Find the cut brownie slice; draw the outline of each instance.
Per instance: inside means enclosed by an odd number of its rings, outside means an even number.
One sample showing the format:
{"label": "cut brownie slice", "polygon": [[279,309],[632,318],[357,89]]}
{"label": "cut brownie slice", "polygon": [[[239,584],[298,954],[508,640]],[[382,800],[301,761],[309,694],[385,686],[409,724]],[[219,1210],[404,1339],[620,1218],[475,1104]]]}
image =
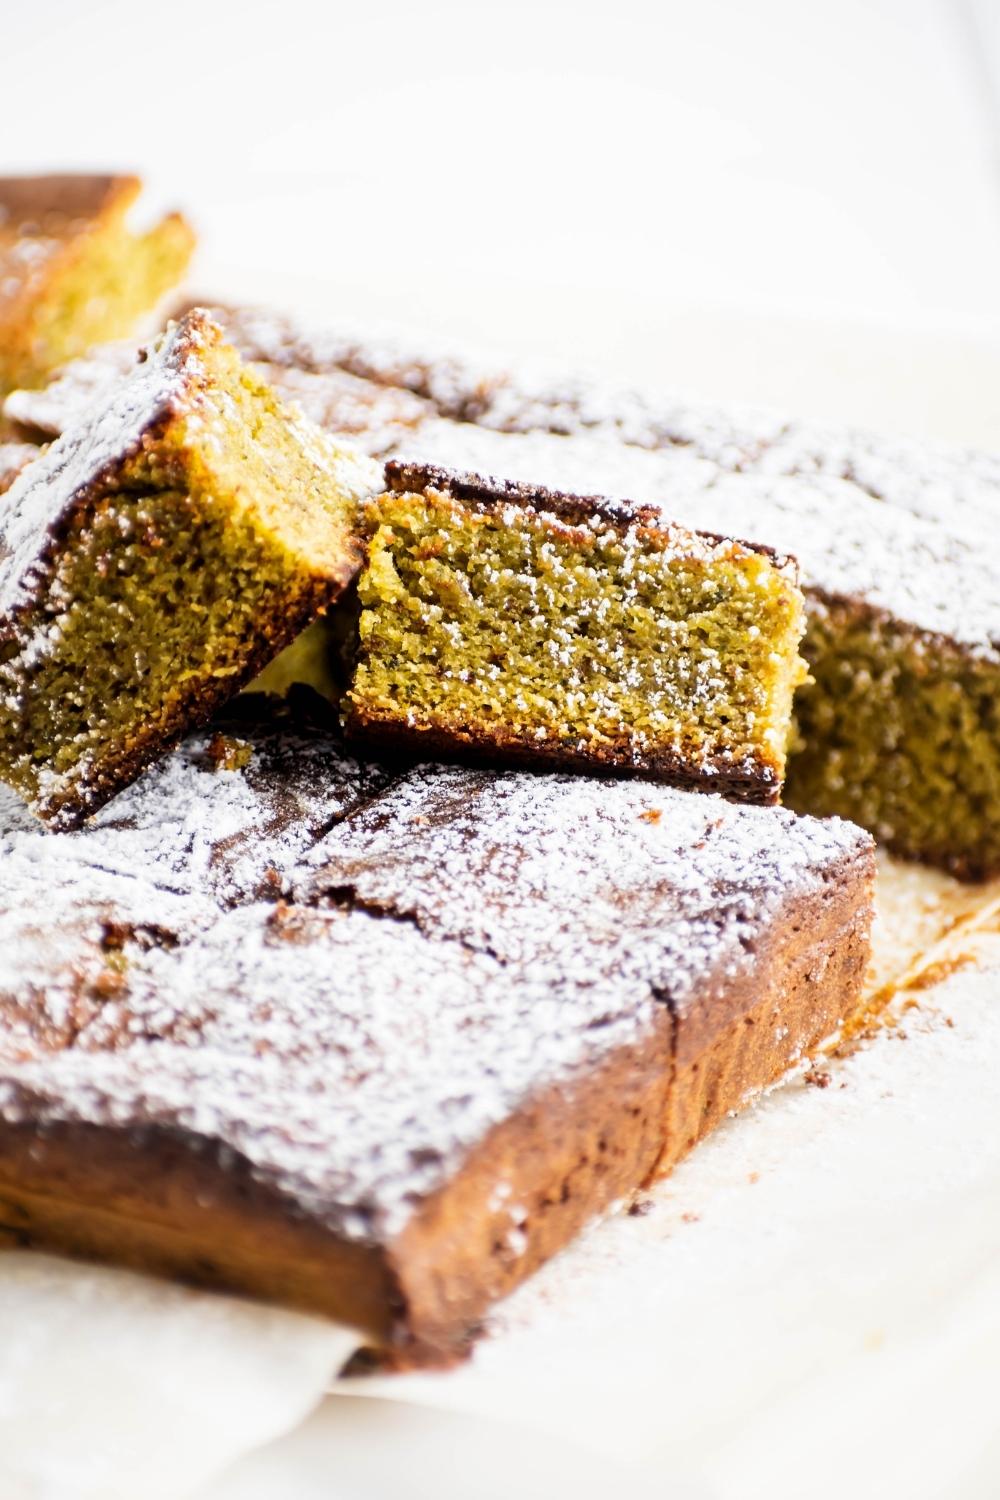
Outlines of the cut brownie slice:
{"label": "cut brownie slice", "polygon": [[[246,355],[316,380],[339,370],[420,404],[401,444],[408,456],[457,469],[474,469],[560,490],[630,495],[693,527],[745,536],[791,553],[801,561],[809,627],[803,648],[815,679],[795,694],[798,729],[789,763],[788,797],[802,810],[840,813],[861,821],[901,854],[937,864],[966,879],[1000,871],[1000,664],[997,592],[979,544],[1000,520],[1000,458],[946,446],[896,442],[848,430],[825,429],[748,409],[712,408],[668,397],[610,392],[578,380],[547,376],[534,380],[354,334],[313,333],[262,310],[223,309],[221,315]],[[382,453],[385,428],[378,425],[358,442]]]}
{"label": "cut brownie slice", "polygon": [[386,471],[390,490],[366,507],[372,536],[361,582],[360,649],[346,714],[349,730],[402,746],[552,764],[646,772],[683,784],[704,784],[753,801],[775,801],[780,793],[793,688],[802,676],[798,648],[804,615],[793,563],[773,552],[670,525],[650,510],[390,462]]}
{"label": "cut brownie slice", "polygon": [[[873,867],[870,840],[856,828],[639,784],[434,768],[415,773],[367,803],[318,844],[296,879],[300,906],[251,904],[189,934],[175,920],[167,942],[129,928],[123,978],[67,1032],[44,987],[26,996],[18,1029],[0,1038],[0,1220],[22,1240],[280,1300],[355,1324],[408,1360],[450,1358],[463,1349],[489,1306],[564,1244],[587,1220],[661,1171],[726,1111],[738,1108],[835,1029],[856,1007],[867,955]],[[4,945],[0,971],[24,995],[23,980]]]}
{"label": "cut brownie slice", "polygon": [[941,866],[963,879],[987,878],[1000,868],[1000,599],[989,556],[963,532],[870,497],[843,480],[725,473],[686,452],[655,453],[590,435],[501,434],[468,424],[426,423],[411,441],[420,459],[501,470],[512,479],[569,487],[589,473],[595,485],[631,495],[682,525],[749,537],[787,549],[798,561],[808,621],[802,648],[811,676],[794,694],[796,730],[789,756],[786,799],[801,811],[846,816],[860,822],[901,855]]}
{"label": "cut brownie slice", "polygon": [[188,728],[203,721],[340,594],[359,567],[358,502],[381,486],[382,468],[333,441],[277,398],[222,340],[218,327],[196,312],[168,332],[143,364],[15,480],[0,510],[0,774],[53,826],[71,827],[114,795]]}
{"label": "cut brownie slice", "polygon": [[182,277],[195,244],[192,231],[180,215],[172,213],[146,233],[135,234],[125,220],[142,187],[137,177],[55,175],[0,178],[0,390],[39,384],[50,370],[100,341],[121,337]]}

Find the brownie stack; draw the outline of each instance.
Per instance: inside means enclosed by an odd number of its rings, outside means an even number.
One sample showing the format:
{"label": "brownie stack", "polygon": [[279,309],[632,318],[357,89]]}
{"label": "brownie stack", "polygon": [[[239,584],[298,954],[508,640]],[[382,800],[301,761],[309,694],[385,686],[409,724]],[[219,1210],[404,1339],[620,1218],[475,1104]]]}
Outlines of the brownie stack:
{"label": "brownie stack", "polygon": [[[518,766],[422,764],[405,705],[396,703],[393,755],[344,743],[338,706],[297,683],[288,700],[245,687],[250,672],[310,614],[282,605],[290,629],[265,629],[253,600],[261,565],[223,566],[237,522],[272,561],[278,601],[318,562],[309,540],[335,500],[349,515],[333,581],[311,613],[330,607],[339,648],[361,627],[339,592],[371,557],[362,522],[389,455],[499,475],[467,486],[470,505],[522,499],[555,527],[621,524],[628,567],[668,521],[681,560],[730,550],[752,570],[771,569],[800,611],[790,535],[757,530],[725,488],[781,449],[805,466],[806,437],[624,401],[610,411],[581,388],[538,386],[353,339],[311,339],[265,316],[223,311],[235,354],[214,374],[215,325],[197,313],[180,326],[208,330],[189,377],[163,399],[136,404],[179,338],[176,327],[138,371],[128,345],[88,353],[41,390],[15,391],[5,402],[0,446],[0,726],[5,772],[45,815],[57,795],[67,808],[45,828],[0,788],[0,1237],[274,1300],[351,1323],[400,1364],[449,1362],[467,1350],[491,1307],[591,1220],[670,1170],[709,1130],[811,1055],[858,1013],[870,946],[875,844],[860,827],[636,777],[658,769],[629,727],[626,751],[603,759],[630,780],[552,772],[552,765],[592,768],[600,757],[518,754]],[[57,309],[64,348],[78,348],[68,251],[42,279],[18,281],[17,328]],[[784,641],[783,718],[753,726],[774,741],[746,772],[759,802],[779,795],[800,622]],[[175,546],[164,590],[164,541],[194,497],[220,545]],[[357,439],[358,482],[330,499],[336,454],[325,430]],[[120,722],[157,752],[98,765]],[[670,774],[745,797],[749,787],[687,760]],[[88,664],[68,648],[98,616],[114,616]],[[703,650],[724,725],[727,651]],[[310,462],[290,484],[283,424],[295,433]],[[814,614],[826,588],[825,559],[804,558]],[[708,641],[712,580],[690,613]],[[654,508],[582,498],[639,492]],[[204,382],[215,412],[247,411],[247,421],[208,421]],[[188,656],[163,647],[182,626]],[[67,220],[66,247],[91,232]],[[271,397],[270,382],[299,407],[289,412]]]}

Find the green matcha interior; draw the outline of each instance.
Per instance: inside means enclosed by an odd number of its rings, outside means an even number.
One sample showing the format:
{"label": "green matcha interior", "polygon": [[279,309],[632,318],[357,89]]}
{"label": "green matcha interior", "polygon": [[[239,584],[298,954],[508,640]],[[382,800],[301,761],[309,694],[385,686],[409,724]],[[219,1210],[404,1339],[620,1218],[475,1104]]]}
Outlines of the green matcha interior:
{"label": "green matcha interior", "polygon": [[904,627],[889,628],[883,620],[853,606],[812,606],[803,648],[813,680],[795,694],[796,748],[789,761],[786,799],[796,810],[845,816],[863,825],[900,854],[938,864],[965,878],[978,878],[1000,867],[1000,670],[987,659],[977,659],[947,640],[927,638]]}
{"label": "green matcha interior", "polygon": [[366,508],[373,531],[367,567],[361,578],[360,656],[352,689],[350,718],[361,726],[399,721],[410,729],[441,730],[472,739],[481,732],[506,747],[518,741],[542,751],[563,748],[619,763],[667,770],[677,757],[701,768],[763,769],[771,782],[781,783],[792,693],[800,674],[801,595],[768,556],[732,544],[708,552],[697,542],[688,549],[667,531],[646,532],[640,541],[608,525],[568,527],[528,508],[474,509],[432,490],[423,495],[383,495]]}
{"label": "green matcha interior", "polygon": [[75,512],[46,591],[0,650],[0,689],[18,694],[19,713],[0,715],[0,771],[42,814],[57,820],[64,803],[71,822],[77,810],[99,805],[134,759],[133,773],[169,738],[235,689],[303,626],[354,566],[356,501],[328,465],[327,439],[302,432],[267,388],[224,346],[202,352],[216,379],[193,412],[173,420],[138,455],[120,466],[111,490]]}

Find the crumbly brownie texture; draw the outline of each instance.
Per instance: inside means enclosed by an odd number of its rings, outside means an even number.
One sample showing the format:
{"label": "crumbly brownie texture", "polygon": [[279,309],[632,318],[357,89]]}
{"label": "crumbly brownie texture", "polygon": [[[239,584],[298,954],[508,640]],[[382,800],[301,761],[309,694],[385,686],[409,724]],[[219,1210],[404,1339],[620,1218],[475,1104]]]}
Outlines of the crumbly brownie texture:
{"label": "crumbly brownie texture", "polygon": [[804,621],[794,565],[774,553],[671,526],[651,510],[391,462],[385,469],[389,490],[365,507],[372,539],[358,589],[361,605],[359,657],[348,699],[348,730],[408,748],[546,763],[647,772],[679,784],[700,784],[754,801],[776,801],[780,792],[793,689],[802,674],[797,649]]}
{"label": "crumbly brownie texture", "polygon": [[287,409],[225,343],[216,325],[197,311],[172,328],[132,375],[40,456],[10,488],[0,514],[0,772],[53,827],[72,827],[103,804],[192,726],[205,720],[344,590],[359,568],[358,504],[381,485],[381,468],[354,451],[340,448],[293,409]]}
{"label": "crumbly brownie texture", "polygon": [[57,175],[53,176],[0,178],[0,391],[42,383],[49,371],[98,342],[123,336],[183,276],[194,246],[193,232],[180,215],[170,214],[147,232],[137,235],[127,225],[126,216],[142,189],[138,177]]}
{"label": "crumbly brownie texture", "polygon": [[[797,729],[788,763],[787,799],[804,811],[837,812],[862,822],[899,853],[941,866],[966,879],[1000,872],[1000,756],[996,590],[980,558],[982,537],[994,534],[1000,514],[1000,458],[954,447],[921,445],[791,421],[767,412],[708,408],[666,397],[638,396],[544,375],[534,380],[474,367],[460,357],[421,355],[361,335],[315,334],[262,310],[222,309],[220,314],[246,356],[319,376],[339,369],[422,402],[423,418],[410,425],[403,446],[406,456],[582,493],[596,489],[659,504],[676,521],[769,543],[801,559],[809,625],[803,648],[814,680],[795,693]],[[735,490],[718,485],[732,473]]]}
{"label": "crumbly brownie texture", "polygon": [[425,461],[451,461],[557,486],[577,483],[583,471],[598,485],[656,505],[673,522],[777,544],[797,558],[806,600],[807,627],[802,647],[812,678],[794,694],[795,734],[789,755],[785,798],[794,808],[819,814],[836,813],[862,823],[897,853],[941,866],[966,879],[986,878],[1000,871],[1000,600],[989,558],[964,535],[890,504],[876,502],[845,481],[729,474],[687,454],[654,453],[588,435],[569,438],[540,433],[519,435],[436,421],[415,432],[410,451]]}
{"label": "crumbly brownie texture", "polygon": [[[10,1020],[0,1042],[0,1221],[13,1240],[184,1277],[328,1314],[358,1326],[406,1360],[446,1360],[463,1351],[490,1306],[569,1239],[592,1216],[665,1169],[726,1112],[740,1107],[840,1024],[856,1006],[868,950],[873,863],[870,841],[855,828],[640,784],[423,767],[341,807],[338,821],[288,872],[295,904],[253,901],[220,915],[213,891],[140,886],[140,870],[97,873],[85,913],[60,925],[60,945],[46,946],[17,892],[33,867],[22,858],[2,921],[0,1003]],[[61,841],[92,849],[96,873],[110,829],[93,826]],[[197,786],[196,756],[175,766]]]}

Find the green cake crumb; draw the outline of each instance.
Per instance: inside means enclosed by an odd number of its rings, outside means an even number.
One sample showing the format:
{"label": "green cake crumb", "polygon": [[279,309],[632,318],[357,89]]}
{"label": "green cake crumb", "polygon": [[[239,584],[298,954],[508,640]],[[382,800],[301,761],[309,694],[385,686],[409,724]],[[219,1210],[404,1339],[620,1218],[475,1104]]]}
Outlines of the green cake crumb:
{"label": "green cake crumb", "polygon": [[981,879],[1000,869],[1000,664],[993,652],[975,653],[957,643],[895,623],[851,600],[822,604],[813,602],[803,648],[812,678],[795,697],[795,752],[790,756],[786,800],[798,811],[847,817],[869,829],[899,855],[936,864],[965,879]]}
{"label": "green cake crumb", "polygon": [[793,565],[765,550],[672,527],[643,511],[404,465],[387,465],[391,490],[368,503],[369,553],[359,584],[361,608],[359,658],[347,704],[348,729],[413,747],[549,763],[641,771],[684,783],[700,783],[757,801],[776,801],[783,777],[792,695],[804,672],[797,650],[805,620]]}
{"label": "green cake crumb", "polygon": [[197,310],[172,327],[143,364],[76,428],[66,433],[14,483],[0,515],[0,666],[0,775],[19,791],[39,815],[59,827],[74,826],[127,783],[192,725],[204,721],[341,594],[361,565],[358,506],[381,482],[381,467],[323,434],[278,398],[224,341],[217,326]]}
{"label": "green cake crumb", "polygon": [[42,384],[48,372],[97,343],[122,337],[181,279],[194,249],[194,232],[179,214],[169,214],[147,232],[133,232],[126,218],[143,186],[137,177],[63,176],[0,178],[0,392]]}

